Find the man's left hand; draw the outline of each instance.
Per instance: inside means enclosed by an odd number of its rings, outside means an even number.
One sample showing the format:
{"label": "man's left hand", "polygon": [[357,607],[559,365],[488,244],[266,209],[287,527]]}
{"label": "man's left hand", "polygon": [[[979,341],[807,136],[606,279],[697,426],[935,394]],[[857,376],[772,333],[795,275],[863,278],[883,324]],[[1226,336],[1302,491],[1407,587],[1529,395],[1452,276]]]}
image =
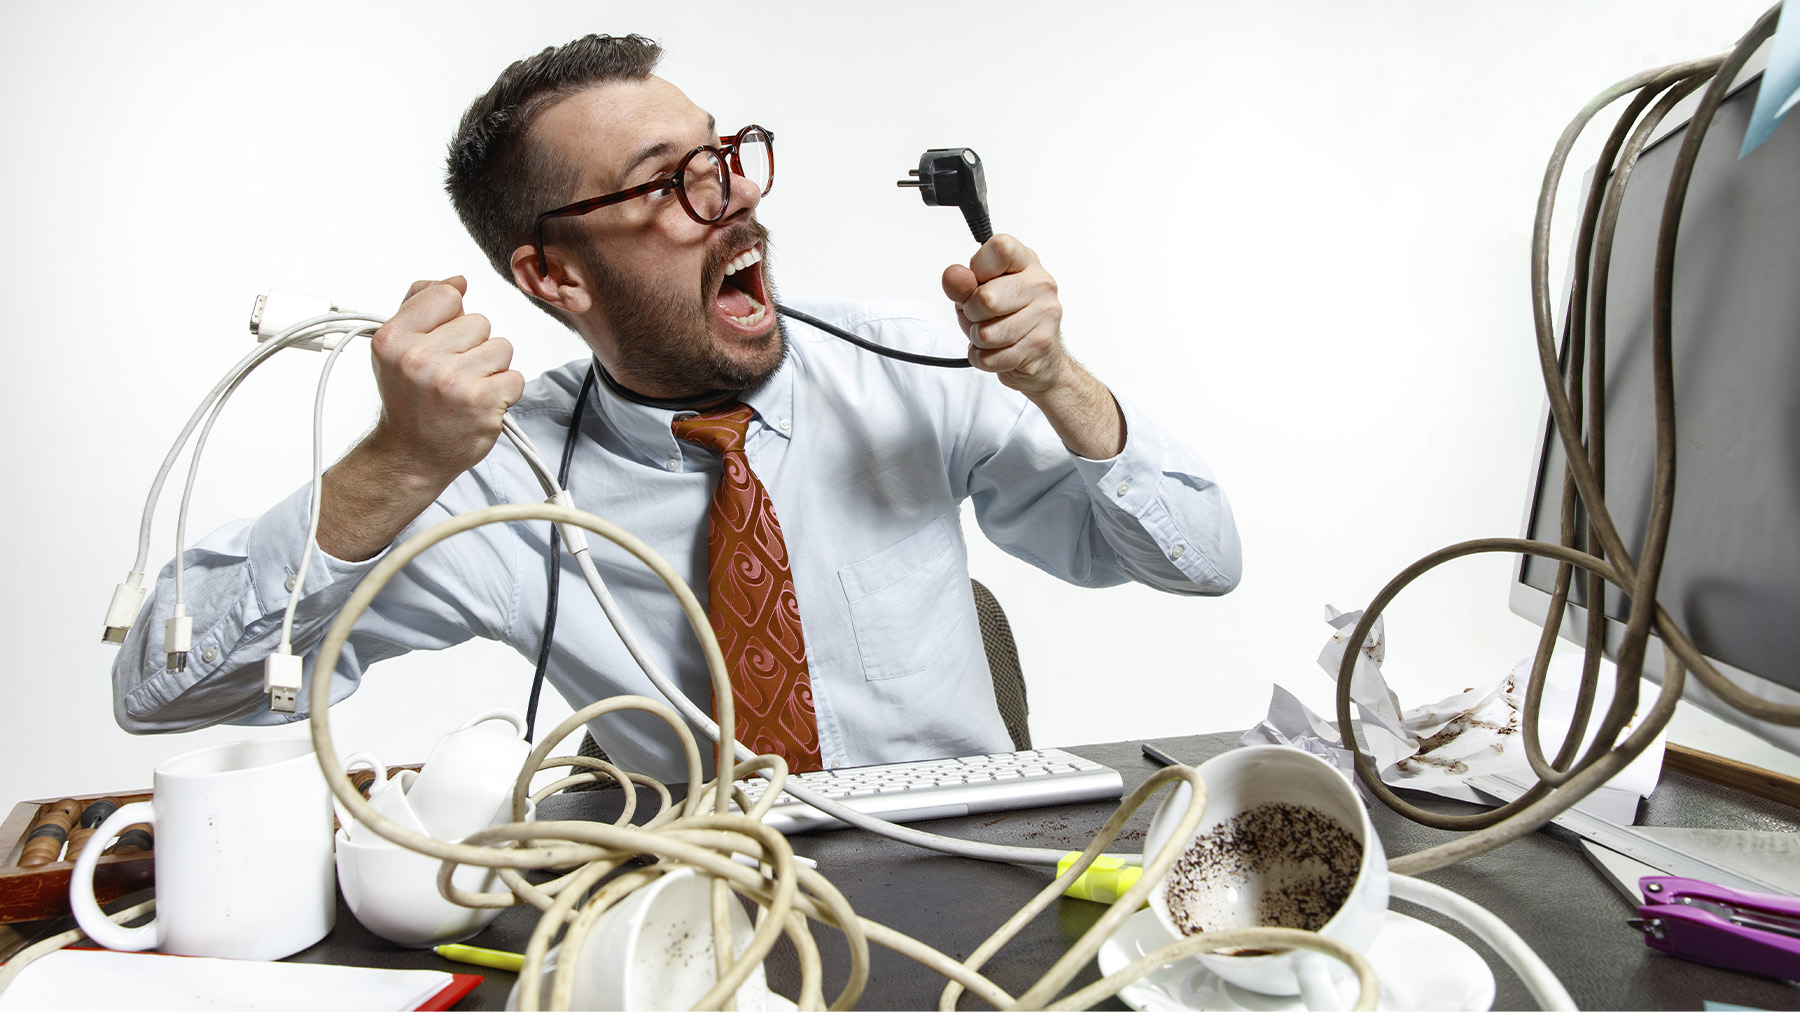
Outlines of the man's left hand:
{"label": "man's left hand", "polygon": [[1056,283],[1032,251],[1010,235],[998,234],[981,246],[967,266],[953,265],[943,272],[943,291],[955,305],[959,322],[970,343],[969,360],[974,367],[996,374],[1001,383],[1022,393],[1038,406],[1070,451],[1096,461],[1116,456],[1125,446],[1125,425],[1122,412],[1108,389],[1073,360],[1064,347],[1061,331],[1062,308]]}
{"label": "man's left hand", "polygon": [[1062,309],[1056,283],[1034,252],[1010,235],[996,234],[982,246],[966,265],[952,265],[943,272],[943,292],[956,306],[958,321],[970,344],[969,361],[977,368],[997,374],[1003,384],[1028,394],[1045,392],[1060,382],[1068,359],[1061,338]]}

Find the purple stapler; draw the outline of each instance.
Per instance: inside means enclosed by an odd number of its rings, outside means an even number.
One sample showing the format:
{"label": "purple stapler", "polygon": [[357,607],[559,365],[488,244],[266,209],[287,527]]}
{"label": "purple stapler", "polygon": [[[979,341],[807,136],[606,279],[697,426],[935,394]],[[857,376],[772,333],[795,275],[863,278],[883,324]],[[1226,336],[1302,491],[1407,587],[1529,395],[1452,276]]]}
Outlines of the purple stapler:
{"label": "purple stapler", "polygon": [[1630,924],[1644,932],[1647,946],[1680,957],[1733,970],[1791,980],[1800,979],[1800,898],[1735,890],[1698,880],[1667,876],[1645,876],[1639,883],[1645,902]]}

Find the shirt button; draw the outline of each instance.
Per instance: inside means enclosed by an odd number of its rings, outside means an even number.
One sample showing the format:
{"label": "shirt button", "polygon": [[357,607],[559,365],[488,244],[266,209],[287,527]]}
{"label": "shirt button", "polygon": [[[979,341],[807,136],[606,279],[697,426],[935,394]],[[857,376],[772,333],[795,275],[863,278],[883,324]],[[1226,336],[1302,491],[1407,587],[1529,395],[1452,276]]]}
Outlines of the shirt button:
{"label": "shirt button", "polygon": [[295,588],[297,583],[297,574],[289,574],[285,581],[285,589],[291,593]]}
{"label": "shirt button", "polygon": [[665,463],[665,468],[669,471],[673,472],[679,469],[679,461],[675,458],[669,458]]}
{"label": "shirt button", "polygon": [[201,652],[201,657],[204,662],[209,664],[215,661],[217,657],[217,652],[215,648],[211,647],[207,647]]}
{"label": "shirt button", "polygon": [[1129,481],[1121,481],[1117,487],[1116,494],[1121,497],[1125,496],[1131,487]]}
{"label": "shirt button", "polygon": [[1173,560],[1179,560],[1185,553],[1185,545],[1176,544],[1170,551],[1170,558]]}
{"label": "shirt button", "polygon": [[792,422],[788,419],[781,419],[778,424],[780,429],[784,432],[790,431],[792,427]]}

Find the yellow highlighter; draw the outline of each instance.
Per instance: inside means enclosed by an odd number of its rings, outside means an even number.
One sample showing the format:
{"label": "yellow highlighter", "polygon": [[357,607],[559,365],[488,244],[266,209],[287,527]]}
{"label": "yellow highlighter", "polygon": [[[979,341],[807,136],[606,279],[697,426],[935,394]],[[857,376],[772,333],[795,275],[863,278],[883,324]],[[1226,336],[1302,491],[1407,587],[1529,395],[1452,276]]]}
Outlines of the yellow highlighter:
{"label": "yellow highlighter", "polygon": [[518,973],[523,963],[523,954],[514,953],[460,944],[442,944],[433,948],[435,952],[446,959],[459,962]]}
{"label": "yellow highlighter", "polygon": [[[1139,881],[1143,871],[1141,866],[1127,864],[1118,857],[1103,855],[1096,858],[1092,864],[1064,890],[1066,896],[1109,904],[1114,903]],[[1082,853],[1070,852],[1059,861],[1057,869],[1059,877],[1075,864]]]}

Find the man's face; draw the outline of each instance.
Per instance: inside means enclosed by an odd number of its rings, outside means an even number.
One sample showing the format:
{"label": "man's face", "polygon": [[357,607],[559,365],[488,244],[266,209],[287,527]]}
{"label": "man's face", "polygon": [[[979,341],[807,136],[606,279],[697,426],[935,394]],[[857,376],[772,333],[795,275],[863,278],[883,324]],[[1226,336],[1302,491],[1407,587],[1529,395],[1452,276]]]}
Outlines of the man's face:
{"label": "man's face", "polygon": [[[741,390],[758,384],[777,369],[785,352],[766,262],[767,232],[753,217],[759,199],[753,186],[736,176],[726,216],[709,226],[692,220],[672,189],[633,199],[562,222],[548,241],[576,259],[589,283],[594,308],[582,330],[615,378],[635,391],[653,397],[676,398],[717,390]],[[652,77],[640,82],[614,82],[580,92],[545,110],[533,128],[538,142],[554,146],[576,170],[577,184],[570,200],[622,190],[673,173],[686,153],[699,145],[719,143],[712,119],[666,81]]]}

